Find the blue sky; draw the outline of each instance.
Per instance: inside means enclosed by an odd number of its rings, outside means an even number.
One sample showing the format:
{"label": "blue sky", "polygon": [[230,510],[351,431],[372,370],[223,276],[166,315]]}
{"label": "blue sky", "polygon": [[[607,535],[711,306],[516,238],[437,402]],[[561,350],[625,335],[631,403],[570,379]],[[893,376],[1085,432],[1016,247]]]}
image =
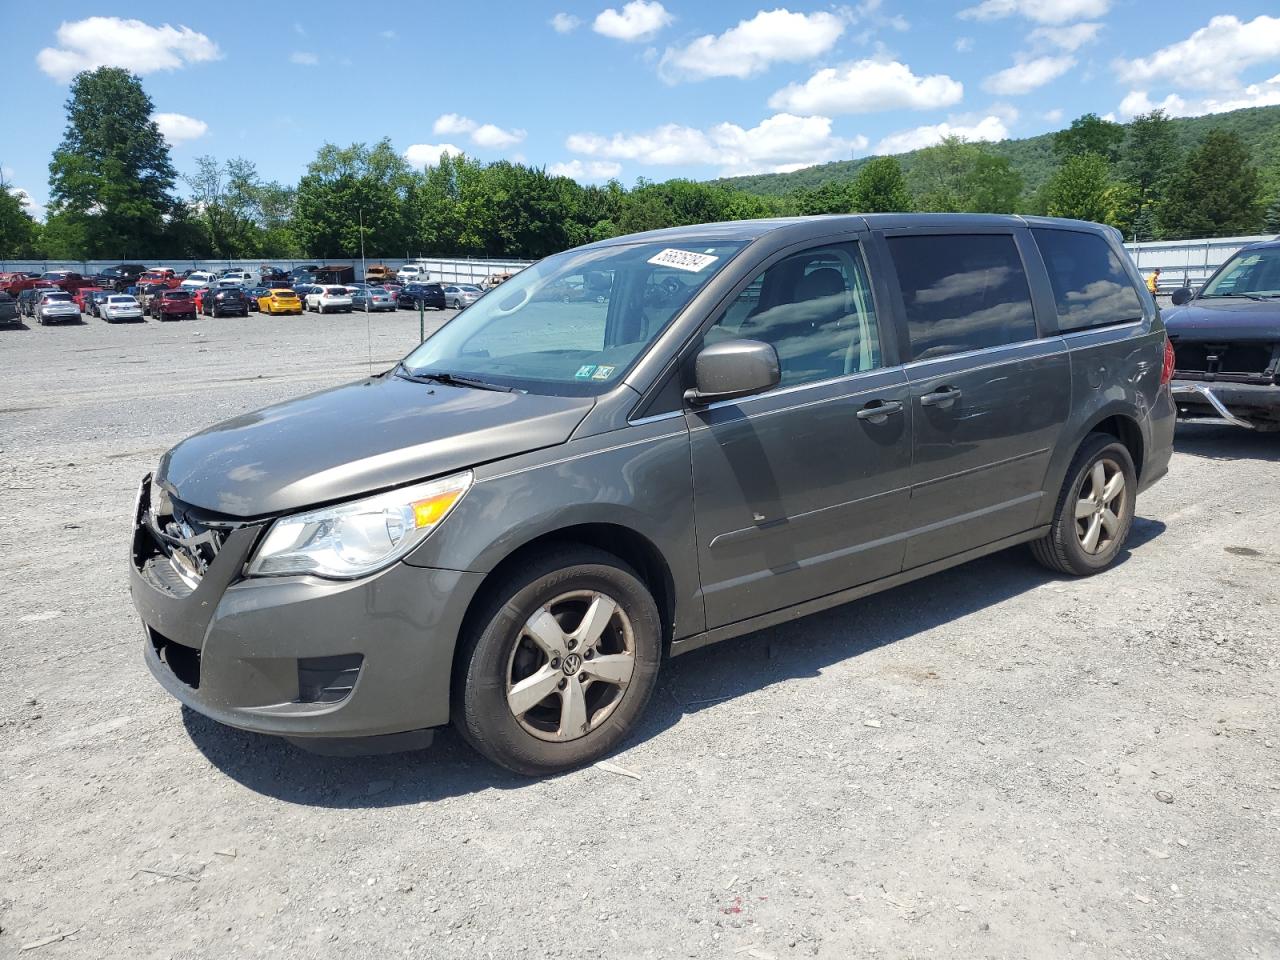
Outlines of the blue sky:
{"label": "blue sky", "polygon": [[295,182],[322,142],[372,142],[386,135],[416,165],[435,161],[441,150],[461,150],[483,160],[518,159],[587,181],[765,172],[927,145],[952,132],[974,140],[1035,135],[1090,111],[1123,119],[1157,105],[1186,116],[1280,101],[1280,12],[1272,1],[1140,2],[1133,0],[978,0],[956,3],[865,0],[848,4],[649,0],[579,2],[350,4],[316,0],[305,4],[132,2],[125,6],[71,2],[40,5],[1,0],[11,121],[0,144],[0,164],[10,186],[28,192],[37,211],[47,198],[47,164],[62,133],[68,80],[76,71],[105,63],[129,67],[142,76],[180,171],[191,170],[196,155],[247,156],[266,178]]}

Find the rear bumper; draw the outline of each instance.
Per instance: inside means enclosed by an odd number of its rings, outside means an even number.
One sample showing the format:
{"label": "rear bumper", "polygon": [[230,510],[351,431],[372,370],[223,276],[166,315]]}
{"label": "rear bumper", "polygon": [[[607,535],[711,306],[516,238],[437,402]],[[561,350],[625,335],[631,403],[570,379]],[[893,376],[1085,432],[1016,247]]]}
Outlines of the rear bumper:
{"label": "rear bumper", "polygon": [[1259,420],[1280,423],[1280,385],[1262,385],[1174,380],[1171,386],[1172,395],[1177,406],[1179,419],[1190,421],[1206,420],[1227,423],[1249,429],[1256,429]]}
{"label": "rear bumper", "polygon": [[145,661],[158,682],[181,703],[223,724],[255,732],[298,738],[354,738],[400,733],[447,723],[454,648],[465,611],[481,579],[479,574],[411,567],[403,562],[359,581],[328,581],[312,577],[244,579],[240,571],[266,524],[246,526],[231,532],[195,589],[185,588],[164,570],[169,562],[141,521],[147,508],[145,488],[135,522],[130,567],[130,594],[142,621]]}

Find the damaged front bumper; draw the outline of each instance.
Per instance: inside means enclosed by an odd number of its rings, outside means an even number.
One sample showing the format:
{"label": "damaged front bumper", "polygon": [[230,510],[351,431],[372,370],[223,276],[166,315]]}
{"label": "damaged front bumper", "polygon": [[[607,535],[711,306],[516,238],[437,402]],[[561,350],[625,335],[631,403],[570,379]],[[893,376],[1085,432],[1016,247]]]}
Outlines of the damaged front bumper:
{"label": "damaged front bumper", "polygon": [[1171,393],[1177,406],[1179,419],[1187,421],[1225,423],[1247,429],[1280,429],[1280,385],[1174,380],[1171,385]]}

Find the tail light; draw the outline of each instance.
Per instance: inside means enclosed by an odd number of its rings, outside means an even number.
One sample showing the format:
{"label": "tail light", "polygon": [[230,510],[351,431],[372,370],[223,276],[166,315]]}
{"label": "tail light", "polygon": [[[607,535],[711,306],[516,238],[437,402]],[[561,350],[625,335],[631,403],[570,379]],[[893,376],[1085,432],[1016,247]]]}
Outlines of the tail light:
{"label": "tail light", "polygon": [[1171,382],[1175,367],[1175,352],[1171,341],[1166,337],[1163,362],[1160,381],[1161,385],[1165,385]]}

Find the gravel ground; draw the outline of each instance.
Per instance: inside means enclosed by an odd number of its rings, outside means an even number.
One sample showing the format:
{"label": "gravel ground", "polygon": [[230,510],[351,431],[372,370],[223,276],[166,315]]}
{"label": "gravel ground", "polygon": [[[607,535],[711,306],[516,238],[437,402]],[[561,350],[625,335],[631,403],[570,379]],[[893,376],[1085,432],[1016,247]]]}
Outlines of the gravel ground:
{"label": "gravel ground", "polygon": [[0,957],[64,934],[23,957],[887,957],[1280,957],[1280,661],[1275,638],[1280,616],[1280,439],[1213,427],[1180,428],[1170,476],[1141,498],[1130,550],[1114,570],[1087,581],[1055,579],[1016,549],[854,604],[667,663],[641,733],[611,760],[635,778],[598,767],[542,781],[520,780],[481,761],[448,732],[426,753],[367,759],[321,759],[274,740],[233,731],[182,710],[148,675],[126,584],[127,515],[138,479],[169,445],[208,423],[284,398],[383,368],[417,341],[417,315],[260,318],[0,331],[0,473],[8,493],[0,521]]}

